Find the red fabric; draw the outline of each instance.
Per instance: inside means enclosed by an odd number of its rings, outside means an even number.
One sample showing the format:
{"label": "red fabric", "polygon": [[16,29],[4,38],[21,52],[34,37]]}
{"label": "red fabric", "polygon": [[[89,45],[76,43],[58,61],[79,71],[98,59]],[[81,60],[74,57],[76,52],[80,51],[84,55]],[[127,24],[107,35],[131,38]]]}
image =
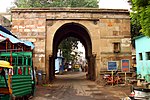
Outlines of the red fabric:
{"label": "red fabric", "polygon": [[21,75],[22,75],[22,69],[20,67],[18,70],[18,74]]}

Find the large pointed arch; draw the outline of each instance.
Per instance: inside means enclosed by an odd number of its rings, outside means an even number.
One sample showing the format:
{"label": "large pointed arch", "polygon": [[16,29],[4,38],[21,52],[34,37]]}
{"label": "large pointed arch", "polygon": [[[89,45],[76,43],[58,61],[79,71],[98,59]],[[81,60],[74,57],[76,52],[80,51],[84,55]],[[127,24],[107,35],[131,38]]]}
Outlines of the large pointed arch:
{"label": "large pointed arch", "polygon": [[54,68],[55,64],[54,60],[57,56],[57,53],[58,47],[61,41],[68,37],[73,37],[78,38],[83,45],[84,45],[85,49],[86,58],[88,62],[88,71],[87,78],[92,80],[95,79],[95,65],[93,65],[93,61],[91,60],[93,60],[92,51],[92,46],[91,37],[89,32],[87,28],[82,25],[78,23],[70,22],[72,23],[67,23],[62,25],[62,26],[58,28],[54,35],[53,42],[53,50],[52,57],[51,57],[49,62],[50,64],[49,70],[50,70],[49,74],[50,80],[52,79],[53,81],[55,74],[55,66]]}
{"label": "large pointed arch", "polygon": [[57,54],[58,45],[59,45],[62,40],[68,37],[73,37],[78,38],[83,45],[84,45],[86,53],[86,57],[90,56],[92,53],[92,45],[90,36],[88,31],[87,28],[80,24],[76,23],[67,23],[63,25],[56,31],[56,32],[53,39],[53,55],[56,56]]}

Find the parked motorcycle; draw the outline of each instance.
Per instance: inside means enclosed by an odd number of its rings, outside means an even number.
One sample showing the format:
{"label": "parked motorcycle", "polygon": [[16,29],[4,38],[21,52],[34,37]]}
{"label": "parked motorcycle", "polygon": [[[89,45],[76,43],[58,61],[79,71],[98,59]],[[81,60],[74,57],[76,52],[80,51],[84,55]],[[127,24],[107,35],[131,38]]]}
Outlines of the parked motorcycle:
{"label": "parked motorcycle", "polygon": [[[131,94],[128,96],[132,99],[130,100],[150,100],[150,89],[141,87],[137,87],[131,86]],[[150,84],[149,83],[149,85],[150,85]]]}

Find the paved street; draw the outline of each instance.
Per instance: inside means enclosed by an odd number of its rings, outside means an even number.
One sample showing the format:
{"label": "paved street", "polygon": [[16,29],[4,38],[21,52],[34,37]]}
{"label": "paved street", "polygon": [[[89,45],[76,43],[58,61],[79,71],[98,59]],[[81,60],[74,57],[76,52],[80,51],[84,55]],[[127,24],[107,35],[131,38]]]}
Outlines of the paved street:
{"label": "paved street", "polygon": [[86,80],[85,75],[85,73],[81,72],[70,72],[63,75],[58,75],[57,74],[56,79],[52,84],[48,84],[44,86],[37,86],[35,97],[31,99],[34,100],[120,100],[121,98],[126,96],[125,92],[126,93],[130,93],[128,92],[129,90],[125,87],[117,87],[107,86],[105,87],[97,85],[96,83],[92,81]]}

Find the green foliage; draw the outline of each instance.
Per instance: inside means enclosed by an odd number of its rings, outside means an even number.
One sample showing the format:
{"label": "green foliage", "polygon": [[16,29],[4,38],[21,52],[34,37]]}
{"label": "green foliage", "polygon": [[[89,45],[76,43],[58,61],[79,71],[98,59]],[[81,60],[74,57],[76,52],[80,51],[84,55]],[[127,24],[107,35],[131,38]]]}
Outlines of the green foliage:
{"label": "green foliage", "polygon": [[48,4],[50,4],[46,1],[48,0],[16,0],[14,4],[19,8],[31,8],[38,7],[42,8],[43,7],[47,7]]}
{"label": "green foliage", "polygon": [[15,5],[19,8],[28,8],[39,7],[43,8],[41,7],[89,7],[96,8],[98,7],[98,3],[97,0],[16,0],[15,3]]}
{"label": "green foliage", "polygon": [[132,13],[130,14],[131,18],[131,36],[132,38],[137,36],[141,34],[140,32],[141,28],[140,22],[138,17],[140,16],[136,13]]}
{"label": "green foliage", "polygon": [[132,8],[133,12],[131,13],[132,23],[130,24],[138,26],[137,28],[139,29],[139,27],[141,27],[140,32],[145,35],[150,37],[150,0],[132,0]]}
{"label": "green foliage", "polygon": [[[64,57],[67,62],[69,61],[73,61],[75,59],[76,55],[71,54],[76,47],[77,49],[78,42],[77,44],[78,39],[73,37],[69,37],[67,38],[61,42],[58,48],[61,49],[63,57]],[[75,52],[75,54],[76,54],[76,53]]]}

